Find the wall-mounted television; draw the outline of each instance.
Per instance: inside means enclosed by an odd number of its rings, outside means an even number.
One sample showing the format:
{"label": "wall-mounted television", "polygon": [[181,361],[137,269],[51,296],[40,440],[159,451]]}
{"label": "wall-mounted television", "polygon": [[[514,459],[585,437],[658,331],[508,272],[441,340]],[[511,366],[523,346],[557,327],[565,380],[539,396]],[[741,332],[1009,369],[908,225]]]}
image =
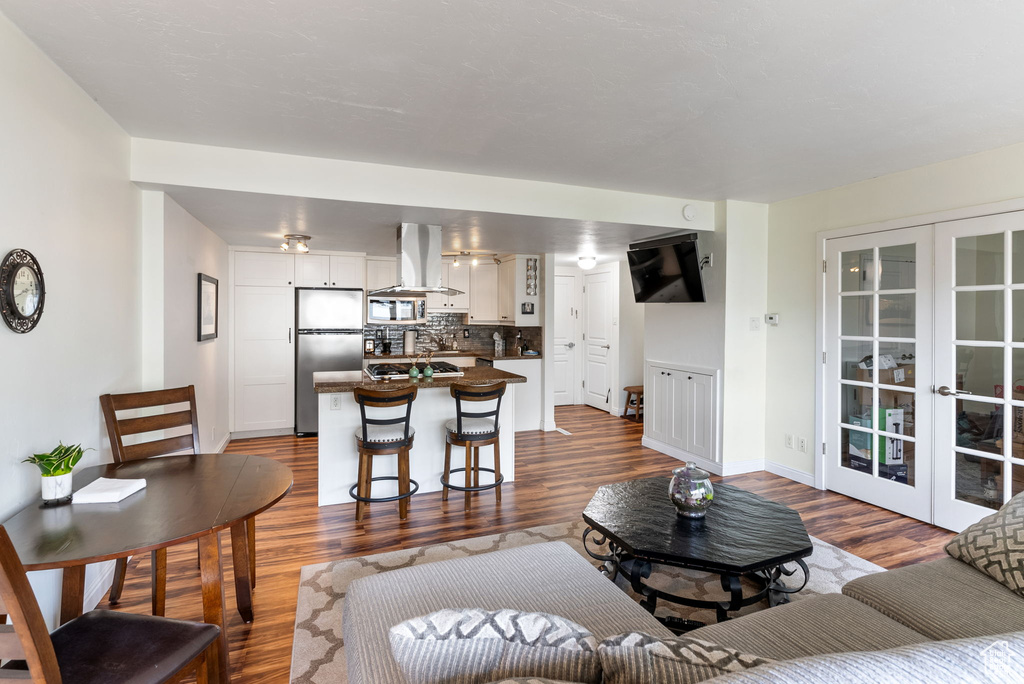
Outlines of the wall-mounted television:
{"label": "wall-mounted television", "polygon": [[706,297],[701,268],[701,260],[695,233],[630,244],[627,256],[635,298],[637,303],[706,302]]}

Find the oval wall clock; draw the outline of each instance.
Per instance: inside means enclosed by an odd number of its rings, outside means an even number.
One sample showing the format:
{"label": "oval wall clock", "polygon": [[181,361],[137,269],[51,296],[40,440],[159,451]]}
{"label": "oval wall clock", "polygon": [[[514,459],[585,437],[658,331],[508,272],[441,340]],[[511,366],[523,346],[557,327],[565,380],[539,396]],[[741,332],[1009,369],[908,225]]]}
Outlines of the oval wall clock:
{"label": "oval wall clock", "polygon": [[7,326],[16,333],[26,333],[35,328],[41,317],[44,306],[45,290],[42,270],[36,258],[27,250],[15,249],[8,253],[0,264],[0,312]]}

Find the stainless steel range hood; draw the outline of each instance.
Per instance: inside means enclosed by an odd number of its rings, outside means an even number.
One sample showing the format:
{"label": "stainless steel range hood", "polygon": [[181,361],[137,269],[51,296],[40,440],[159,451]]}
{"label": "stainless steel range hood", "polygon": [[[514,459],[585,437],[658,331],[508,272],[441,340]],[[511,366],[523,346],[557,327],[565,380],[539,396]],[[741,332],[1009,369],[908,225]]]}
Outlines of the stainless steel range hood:
{"label": "stainless steel range hood", "polygon": [[442,286],[442,248],[441,235],[442,227],[437,225],[402,223],[397,232],[397,269],[398,283],[394,286],[373,291],[369,295],[423,296],[429,294],[460,295],[464,292]]}

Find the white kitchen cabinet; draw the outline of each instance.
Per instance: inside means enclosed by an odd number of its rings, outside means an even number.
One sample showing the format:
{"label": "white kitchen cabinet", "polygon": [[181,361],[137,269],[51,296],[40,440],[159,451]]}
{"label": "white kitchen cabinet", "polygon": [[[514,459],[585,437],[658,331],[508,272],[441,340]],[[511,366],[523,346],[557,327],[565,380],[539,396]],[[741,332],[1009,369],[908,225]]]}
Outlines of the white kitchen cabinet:
{"label": "white kitchen cabinet", "polygon": [[329,271],[330,275],[330,287],[349,288],[364,289],[365,285],[365,258],[361,256],[337,255],[331,255]]}
{"label": "white kitchen cabinet", "polygon": [[516,283],[516,260],[512,258],[503,259],[498,268],[499,272],[498,283],[498,314],[500,322],[511,324],[515,322]]}
{"label": "white kitchen cabinet", "polygon": [[470,266],[470,308],[469,317],[471,323],[482,323],[499,322],[498,303],[498,280],[499,276],[497,264],[484,262],[474,266]]}
{"label": "white kitchen cabinet", "polygon": [[468,313],[470,309],[470,266],[466,264],[455,266],[453,260],[445,259],[442,264],[442,286],[458,290],[464,294],[451,296],[437,293],[427,293],[427,311],[437,313]]}
{"label": "white kitchen cabinet", "polygon": [[715,428],[716,399],[715,394],[715,377],[709,374],[665,365],[648,364],[646,376],[644,398],[644,428],[646,437],[672,449],[684,453],[672,455],[694,456],[718,463]]}
{"label": "white kitchen cabinet", "polygon": [[234,285],[241,286],[281,287],[293,286],[295,271],[295,255],[282,253],[268,252],[240,252],[235,252],[235,270]]}
{"label": "white kitchen cabinet", "polygon": [[234,428],[236,432],[290,428],[294,426],[294,287],[235,286],[235,421]]}
{"label": "white kitchen cabinet", "polygon": [[397,284],[397,268],[396,259],[392,257],[367,257],[365,262],[366,272],[366,288],[367,294],[379,289],[393,286]]}
{"label": "white kitchen cabinet", "polygon": [[295,284],[299,287],[328,287],[330,280],[330,257],[326,255],[298,254],[295,257]]}

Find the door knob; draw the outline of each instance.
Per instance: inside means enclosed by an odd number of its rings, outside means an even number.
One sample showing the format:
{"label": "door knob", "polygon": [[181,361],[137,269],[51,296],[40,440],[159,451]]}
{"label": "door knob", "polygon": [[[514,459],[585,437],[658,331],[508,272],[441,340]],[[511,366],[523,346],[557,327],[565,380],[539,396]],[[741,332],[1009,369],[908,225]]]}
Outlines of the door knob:
{"label": "door knob", "polygon": [[610,345],[602,345],[601,349],[602,348],[607,349],[610,349]]}
{"label": "door knob", "polygon": [[575,347],[575,343],[573,342],[568,342],[570,343],[566,343],[565,346],[568,349],[572,349]]}
{"label": "door knob", "polygon": [[972,392],[964,390],[952,390],[947,386],[941,386],[937,388],[933,388],[934,392],[943,396],[971,395]]}

